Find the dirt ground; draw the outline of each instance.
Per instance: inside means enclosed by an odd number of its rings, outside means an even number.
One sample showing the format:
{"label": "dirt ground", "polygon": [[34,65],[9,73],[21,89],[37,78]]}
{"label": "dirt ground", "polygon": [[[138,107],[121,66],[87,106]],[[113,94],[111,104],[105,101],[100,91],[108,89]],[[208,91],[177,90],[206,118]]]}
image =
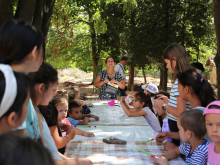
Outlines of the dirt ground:
{"label": "dirt ground", "polygon": [[[86,100],[89,99],[97,99],[98,97],[98,93],[93,86],[92,84],[91,86],[92,78],[92,73],[87,73],[80,70],[76,68],[75,69],[69,68],[67,69],[58,69],[58,73],[59,81],[58,90],[62,90],[60,91],[66,90],[70,90],[70,88],[74,88],[79,90],[80,92],[80,96],[81,98]],[[155,85],[159,85],[159,77],[155,76],[146,76],[147,78],[147,83],[151,83],[150,82],[157,84]],[[139,84],[144,83],[144,79],[143,76],[138,76],[134,78],[134,84]],[[169,81],[168,86],[168,87],[172,87],[170,86],[172,85]],[[126,78],[128,83],[128,75]],[[131,91],[127,91],[128,94]]]}

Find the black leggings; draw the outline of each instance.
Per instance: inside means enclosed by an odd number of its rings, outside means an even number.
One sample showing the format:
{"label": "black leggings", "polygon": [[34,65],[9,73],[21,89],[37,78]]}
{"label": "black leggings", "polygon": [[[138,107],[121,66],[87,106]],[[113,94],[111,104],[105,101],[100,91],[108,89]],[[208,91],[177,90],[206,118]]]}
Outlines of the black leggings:
{"label": "black leggings", "polygon": [[[178,132],[179,130],[177,126],[177,121],[175,121],[168,119],[168,123],[170,130],[170,132]],[[178,140],[172,139],[172,143],[173,143],[178,146],[180,145],[180,140]]]}

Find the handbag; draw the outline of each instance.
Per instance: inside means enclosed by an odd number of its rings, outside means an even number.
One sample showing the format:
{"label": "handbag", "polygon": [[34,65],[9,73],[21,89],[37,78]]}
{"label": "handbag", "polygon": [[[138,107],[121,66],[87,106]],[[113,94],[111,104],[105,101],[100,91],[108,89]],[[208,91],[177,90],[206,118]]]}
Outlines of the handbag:
{"label": "handbag", "polygon": [[118,90],[119,89],[108,84],[105,85],[107,85],[105,91],[103,92],[108,93],[113,95],[117,95],[116,94]]}

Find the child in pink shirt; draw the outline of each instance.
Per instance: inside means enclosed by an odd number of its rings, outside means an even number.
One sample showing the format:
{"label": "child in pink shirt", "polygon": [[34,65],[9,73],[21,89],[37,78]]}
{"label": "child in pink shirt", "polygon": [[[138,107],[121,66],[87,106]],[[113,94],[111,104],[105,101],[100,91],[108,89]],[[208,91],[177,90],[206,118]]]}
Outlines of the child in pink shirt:
{"label": "child in pink shirt", "polygon": [[220,163],[220,101],[218,100],[219,101],[214,101],[209,104],[206,108],[203,114],[205,115],[206,124],[206,128],[209,136],[212,140],[213,142],[208,145],[208,165],[219,165]]}

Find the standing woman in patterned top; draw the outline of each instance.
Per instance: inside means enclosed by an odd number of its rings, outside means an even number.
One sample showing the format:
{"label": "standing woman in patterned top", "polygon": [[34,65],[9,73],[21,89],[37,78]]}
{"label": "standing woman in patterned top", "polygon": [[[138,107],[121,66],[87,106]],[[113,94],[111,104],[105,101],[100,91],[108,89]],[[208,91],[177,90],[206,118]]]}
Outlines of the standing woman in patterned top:
{"label": "standing woman in patterned top", "polygon": [[114,69],[115,63],[113,58],[111,57],[107,57],[106,61],[105,61],[107,68],[108,69],[100,71],[96,78],[95,83],[95,87],[100,88],[101,86],[101,90],[99,95],[99,99],[103,99],[108,100],[113,99],[117,99],[117,96],[120,96],[120,94],[119,90],[113,91],[106,90],[106,89],[108,86],[108,84],[114,84],[118,85],[119,88],[124,89],[125,87],[125,81],[121,74],[115,71]]}
{"label": "standing woman in patterned top", "polygon": [[[190,110],[191,108],[189,102],[188,102],[184,100],[179,96],[178,87],[178,80],[177,78],[179,74],[191,68],[191,67],[186,58],[186,53],[184,47],[180,45],[176,44],[171,44],[164,50],[163,54],[163,58],[169,71],[171,71],[174,83],[172,87],[170,92],[170,96],[169,100],[167,104],[159,105],[154,105],[156,106],[160,106],[165,111],[167,111],[167,115],[169,127],[171,132],[177,132],[179,131],[177,127],[177,119],[182,112],[186,110]],[[179,140],[174,140],[173,138],[172,142],[176,145],[179,145]],[[164,138],[163,135],[158,134],[156,138]]]}

